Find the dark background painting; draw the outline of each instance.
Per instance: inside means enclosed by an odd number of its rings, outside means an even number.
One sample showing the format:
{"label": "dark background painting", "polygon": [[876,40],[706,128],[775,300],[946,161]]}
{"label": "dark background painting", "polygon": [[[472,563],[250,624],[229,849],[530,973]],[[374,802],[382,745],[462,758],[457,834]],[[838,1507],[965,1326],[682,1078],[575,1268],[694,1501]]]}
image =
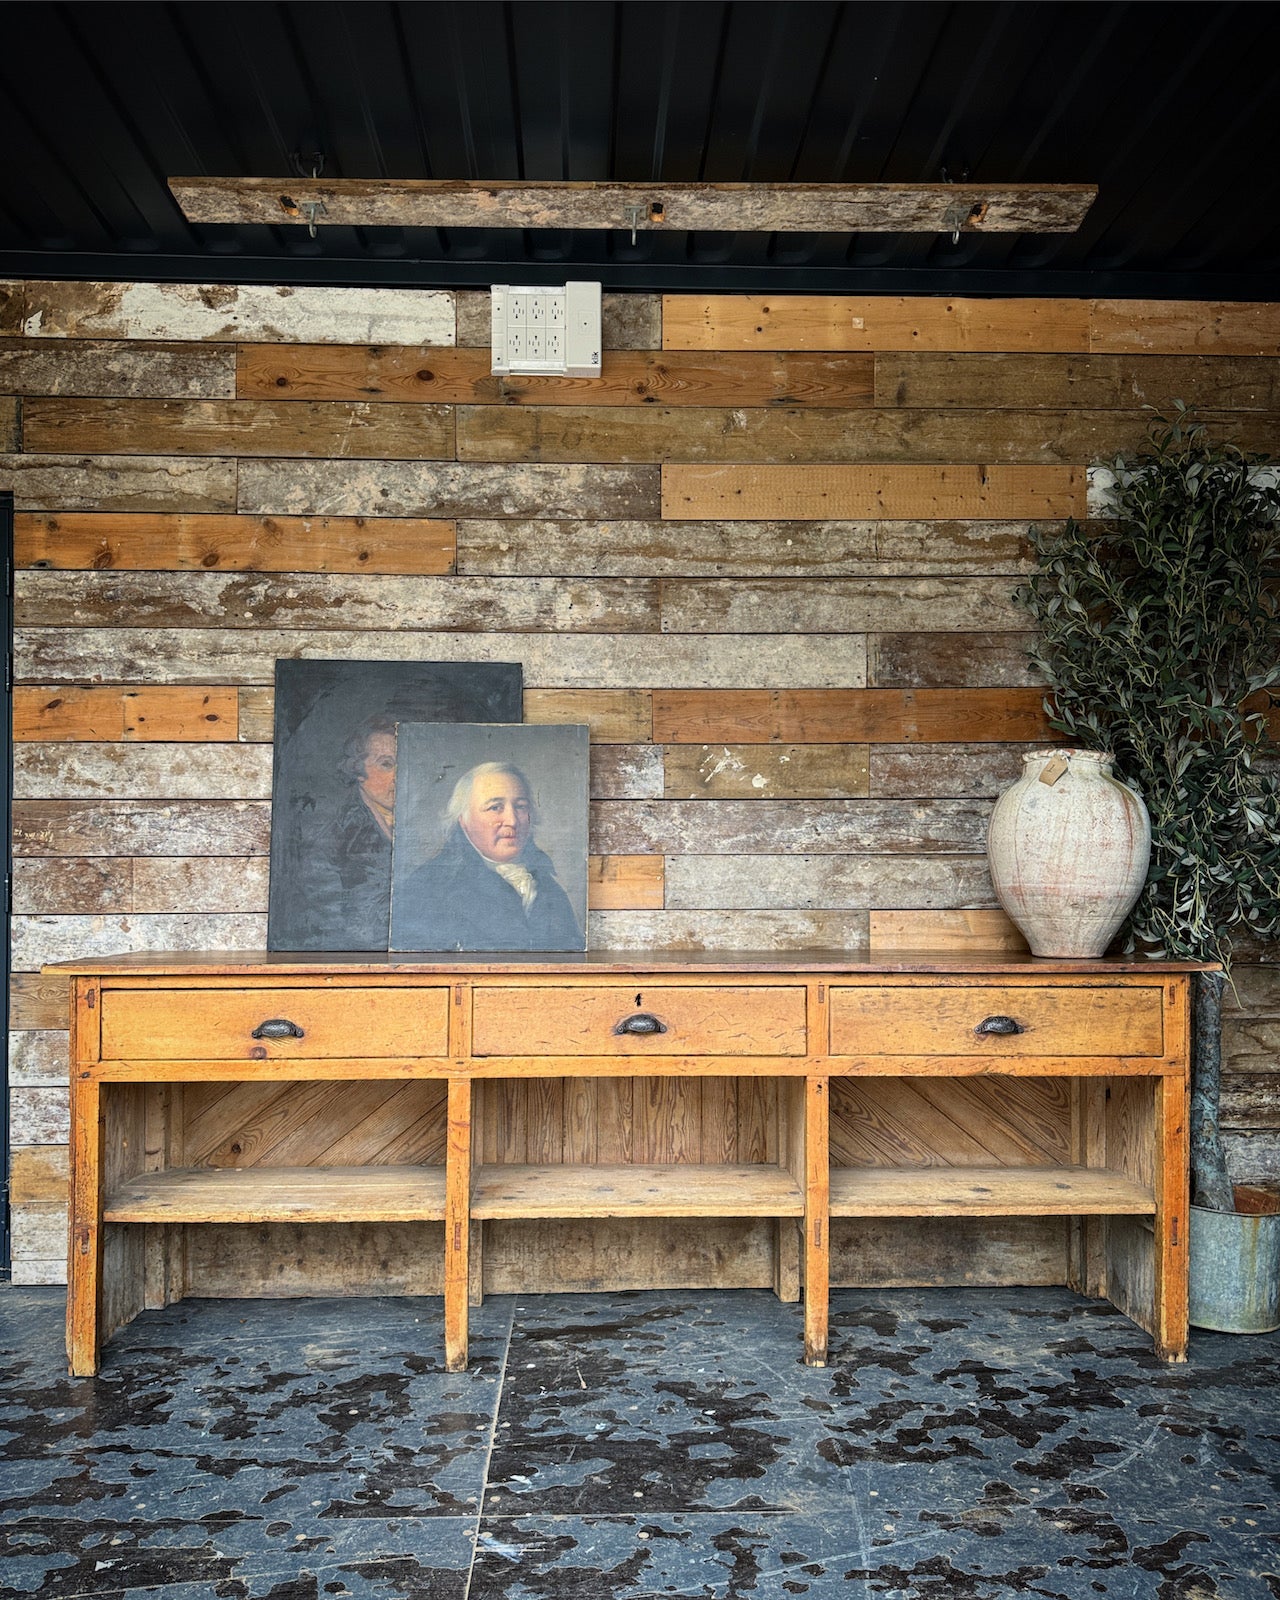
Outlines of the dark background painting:
{"label": "dark background painting", "polygon": [[343,771],[344,748],[355,731],[375,716],[391,722],[519,722],[522,715],[522,669],[518,663],[345,662],[289,659],[275,663],[275,732],[268,946],[272,950],[387,950],[390,912],[390,852],[361,802],[354,774]]}
{"label": "dark background painting", "polygon": [[485,727],[404,725],[399,729],[400,785],[393,872],[391,949],[423,948],[410,931],[413,908],[407,903],[405,887],[415,872],[435,855],[445,838],[444,813],[457,781],[473,767],[485,762],[510,762],[522,770],[529,782],[538,818],[533,831],[533,843],[550,857],[558,880],[567,895],[582,936],[577,948],[585,948],[587,905],[589,738],[586,726],[562,725]]}

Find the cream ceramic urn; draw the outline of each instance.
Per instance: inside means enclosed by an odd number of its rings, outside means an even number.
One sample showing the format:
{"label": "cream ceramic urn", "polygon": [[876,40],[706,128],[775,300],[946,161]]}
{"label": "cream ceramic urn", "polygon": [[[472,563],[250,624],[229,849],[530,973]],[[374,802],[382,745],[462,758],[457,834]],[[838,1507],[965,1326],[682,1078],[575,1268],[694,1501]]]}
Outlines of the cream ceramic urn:
{"label": "cream ceramic urn", "polygon": [[988,826],[988,857],[994,888],[1003,907],[1024,934],[1034,955],[1083,958],[1103,955],[1143,888],[1150,856],[1150,821],[1141,797],[1112,775],[1113,755],[1091,751],[1058,749],[1024,755],[1024,775],[998,798]]}

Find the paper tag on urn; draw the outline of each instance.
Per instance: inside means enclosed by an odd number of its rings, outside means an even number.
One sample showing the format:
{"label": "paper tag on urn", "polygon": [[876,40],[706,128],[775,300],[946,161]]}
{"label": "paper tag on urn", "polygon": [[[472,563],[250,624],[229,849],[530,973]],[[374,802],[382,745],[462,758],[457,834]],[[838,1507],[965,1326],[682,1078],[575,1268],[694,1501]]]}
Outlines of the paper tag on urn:
{"label": "paper tag on urn", "polygon": [[1041,783],[1052,786],[1068,771],[1069,763],[1065,756],[1058,755],[1051,758],[1038,776]]}

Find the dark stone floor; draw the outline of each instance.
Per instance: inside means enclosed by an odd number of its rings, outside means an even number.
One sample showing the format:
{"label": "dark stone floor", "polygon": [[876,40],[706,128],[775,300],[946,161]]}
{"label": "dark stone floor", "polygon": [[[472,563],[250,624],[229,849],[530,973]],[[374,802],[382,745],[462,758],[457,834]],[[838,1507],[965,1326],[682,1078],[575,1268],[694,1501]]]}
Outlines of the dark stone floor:
{"label": "dark stone floor", "polygon": [[729,1600],[990,1600],[1016,1594],[1059,1600],[1249,1600],[1280,1597],[1280,1338],[1194,1334],[1189,1365],[1161,1365],[1140,1332],[1109,1307],[1054,1290],[837,1291],[830,1366],[813,1370],[800,1363],[801,1311],[762,1292],[492,1298],[475,1317],[472,1370],[454,1376],[443,1371],[438,1300],[191,1302],[144,1315],[114,1338],[97,1380],[68,1380],[62,1353],[62,1291],[0,1287],[0,1597],[209,1600],[606,1600],[679,1595]]}

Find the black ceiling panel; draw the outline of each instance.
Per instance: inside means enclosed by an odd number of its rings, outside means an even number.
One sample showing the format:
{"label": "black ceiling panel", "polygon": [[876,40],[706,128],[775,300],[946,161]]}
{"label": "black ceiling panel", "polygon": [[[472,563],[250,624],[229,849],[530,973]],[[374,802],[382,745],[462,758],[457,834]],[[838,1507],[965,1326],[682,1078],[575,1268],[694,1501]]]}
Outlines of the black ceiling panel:
{"label": "black ceiling panel", "polygon": [[[1280,233],[1274,123],[1280,96],[1280,16],[1274,3],[1108,3],[768,0],[353,0],[192,0],[188,3],[0,3],[4,45],[0,59],[0,276],[459,286],[591,276],[614,288],[1280,299]],[[1070,235],[741,235],[539,231],[327,228],[189,225],[165,187],[170,175],[287,177],[319,166],[326,177],[654,181],[1098,183],[1101,194],[1080,232]]]}

